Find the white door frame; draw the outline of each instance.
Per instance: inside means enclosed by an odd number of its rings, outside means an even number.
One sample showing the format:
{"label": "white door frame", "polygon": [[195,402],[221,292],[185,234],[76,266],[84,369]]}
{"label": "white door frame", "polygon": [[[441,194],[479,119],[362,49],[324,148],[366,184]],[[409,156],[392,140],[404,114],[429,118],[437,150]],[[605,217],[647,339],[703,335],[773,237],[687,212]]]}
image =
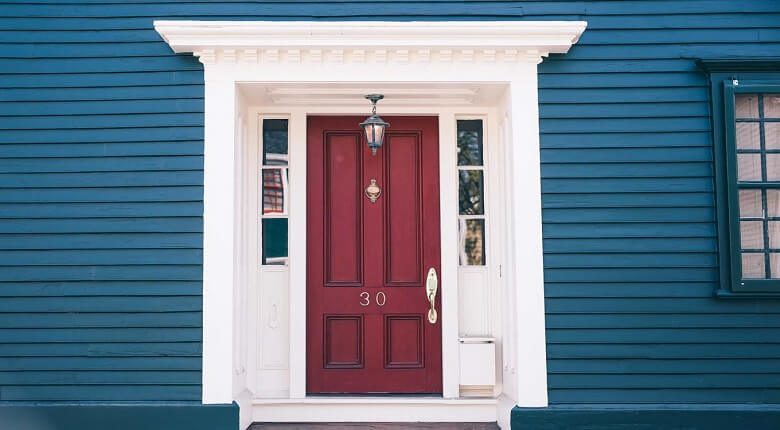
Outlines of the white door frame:
{"label": "white door frame", "polygon": [[[204,180],[203,341],[203,403],[227,403],[243,399],[240,349],[238,298],[240,294],[240,201],[241,137],[236,131],[239,101],[238,84],[244,82],[277,82],[281,83],[340,82],[494,83],[507,85],[502,106],[507,179],[506,192],[508,226],[507,273],[503,392],[509,403],[524,406],[547,406],[547,398],[542,243],[537,64],[550,53],[566,53],[584,31],[587,23],[554,21],[470,22],[253,22],[155,21],[155,28],[176,53],[191,52],[204,64],[205,90]],[[305,323],[295,319],[289,329],[305,333]],[[291,375],[291,379],[302,378],[305,386],[305,375]],[[290,357],[292,368],[292,360],[306,360],[302,357]],[[293,276],[302,276],[293,269],[290,284]]]}

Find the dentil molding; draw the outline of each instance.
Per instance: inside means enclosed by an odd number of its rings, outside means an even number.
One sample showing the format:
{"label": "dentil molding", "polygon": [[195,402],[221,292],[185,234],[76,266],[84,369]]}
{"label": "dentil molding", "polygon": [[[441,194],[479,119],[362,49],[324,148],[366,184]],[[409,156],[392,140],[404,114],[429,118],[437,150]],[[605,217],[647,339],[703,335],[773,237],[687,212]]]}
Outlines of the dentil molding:
{"label": "dentil molding", "polygon": [[423,63],[454,63],[539,61],[550,53],[565,53],[579,38],[588,23],[579,21],[387,22],[280,22],[258,21],[154,21],[154,27],[176,53],[193,53],[206,65],[218,63],[253,63],[262,64],[285,63],[293,64],[348,63],[394,64]]}

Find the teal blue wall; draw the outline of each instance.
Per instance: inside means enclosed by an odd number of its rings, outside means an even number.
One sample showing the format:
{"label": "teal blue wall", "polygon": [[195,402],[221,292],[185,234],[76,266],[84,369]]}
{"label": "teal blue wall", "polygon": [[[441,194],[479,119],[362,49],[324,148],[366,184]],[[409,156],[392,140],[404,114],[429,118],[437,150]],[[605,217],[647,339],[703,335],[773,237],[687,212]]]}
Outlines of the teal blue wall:
{"label": "teal blue wall", "polygon": [[554,404],[601,403],[780,403],[780,300],[723,301],[712,297],[718,281],[713,199],[712,148],[706,75],[696,70],[694,57],[780,56],[780,1],[508,1],[310,2],[135,0],[123,2],[37,0],[0,6],[0,401],[199,401],[200,395],[201,322],[203,78],[201,65],[189,55],[174,55],[152,28],[152,19],[264,20],[355,19],[412,20],[473,19],[588,20],[588,30],[569,54],[547,60],[540,67],[541,130],[550,402]]}

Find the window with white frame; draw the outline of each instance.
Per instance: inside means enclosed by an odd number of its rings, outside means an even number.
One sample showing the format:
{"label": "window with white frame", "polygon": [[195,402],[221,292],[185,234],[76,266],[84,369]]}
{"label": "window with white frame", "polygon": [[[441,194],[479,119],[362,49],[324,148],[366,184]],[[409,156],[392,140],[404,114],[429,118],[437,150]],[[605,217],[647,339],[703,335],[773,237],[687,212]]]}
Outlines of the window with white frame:
{"label": "window with white frame", "polygon": [[463,119],[457,121],[457,157],[459,184],[459,214],[458,218],[459,234],[459,265],[464,266],[484,266],[486,262],[486,236],[485,181],[484,122],[480,119]]}
{"label": "window with white frame", "polygon": [[261,141],[262,155],[259,172],[260,187],[261,225],[262,244],[261,265],[288,265],[289,258],[288,249],[288,217],[289,195],[288,172],[288,119],[264,118],[262,122]]}

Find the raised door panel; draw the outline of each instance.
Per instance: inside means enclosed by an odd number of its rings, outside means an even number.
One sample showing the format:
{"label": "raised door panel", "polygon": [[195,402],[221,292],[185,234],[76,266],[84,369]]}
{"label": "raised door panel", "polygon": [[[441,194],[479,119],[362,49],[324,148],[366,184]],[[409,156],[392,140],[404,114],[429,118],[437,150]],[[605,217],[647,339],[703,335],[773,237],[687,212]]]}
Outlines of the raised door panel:
{"label": "raised door panel", "polygon": [[325,251],[326,286],[358,286],[362,284],[362,222],[360,200],[355,197],[360,195],[361,187],[361,141],[359,133],[328,133],[324,135],[325,167],[325,196],[326,206],[324,214],[326,227]]}
{"label": "raised door panel", "polygon": [[421,209],[421,138],[420,133],[389,133],[386,148],[386,171],[391,172],[386,179],[386,209],[388,222],[385,223],[385,257],[386,273],[385,284],[389,286],[398,286],[405,285],[418,286],[422,284]]}

